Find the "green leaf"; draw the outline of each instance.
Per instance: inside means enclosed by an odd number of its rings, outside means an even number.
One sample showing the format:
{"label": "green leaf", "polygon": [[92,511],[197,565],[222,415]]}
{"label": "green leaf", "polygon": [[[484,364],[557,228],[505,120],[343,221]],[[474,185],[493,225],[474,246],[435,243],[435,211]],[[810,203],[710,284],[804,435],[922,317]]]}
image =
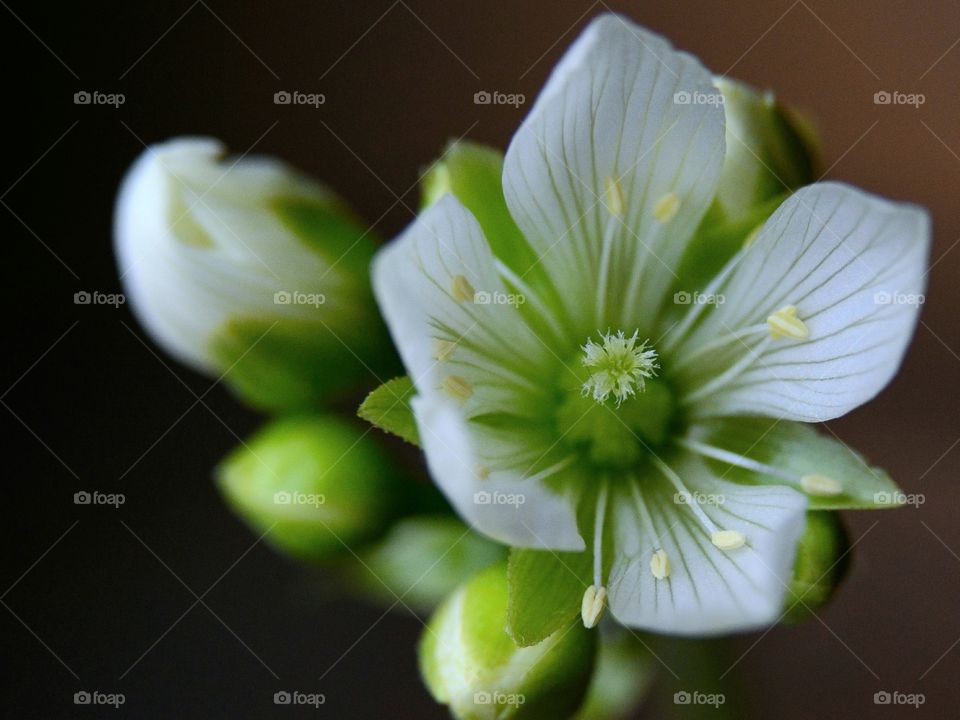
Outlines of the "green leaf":
{"label": "green leaf", "polygon": [[[799,478],[808,475],[824,475],[840,483],[844,492],[834,496],[809,495],[809,510],[865,509],[893,507],[903,504],[903,494],[886,472],[867,463],[863,457],[838,440],[825,436],[807,424],[756,417],[714,419],[700,424],[691,431],[691,439],[743,456]],[[726,479],[753,484],[789,484],[782,478],[733,466],[721,460],[707,459]]]}
{"label": "green leaf", "polygon": [[398,436],[411,444],[419,446],[419,436],[410,402],[415,393],[415,389],[409,376],[402,376],[388,381],[368,395],[358,409],[358,416],[379,428]]}
{"label": "green leaf", "polygon": [[786,611],[785,621],[789,623],[799,622],[810,617],[829,600],[847,572],[849,564],[849,539],[838,513],[819,511],[807,513],[807,526],[798,546],[793,576],[785,603]]}
{"label": "green leaf", "polygon": [[508,570],[507,632],[519,646],[529,646],[538,643],[566,624],[579,613],[584,592],[591,582],[592,556],[587,552],[554,552],[513,548],[510,552]]}

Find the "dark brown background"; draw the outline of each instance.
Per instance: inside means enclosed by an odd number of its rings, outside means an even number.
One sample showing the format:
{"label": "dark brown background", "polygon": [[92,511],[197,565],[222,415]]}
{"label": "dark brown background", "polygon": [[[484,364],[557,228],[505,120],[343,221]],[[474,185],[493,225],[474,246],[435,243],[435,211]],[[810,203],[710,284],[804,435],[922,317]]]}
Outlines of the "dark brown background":
{"label": "dark brown background", "polygon": [[[219,0],[165,3],[76,3],[55,11],[38,3],[0,3],[5,51],[5,141],[0,179],[7,298],[3,409],[7,492],[4,499],[3,652],[8,658],[3,701],[11,717],[82,717],[70,700],[77,689],[125,692],[128,717],[262,717],[297,713],[271,704],[273,691],[286,688],[326,693],[327,703],[314,717],[445,717],[421,689],[412,655],[419,621],[336,598],[326,583],[261,546],[220,504],[209,480],[209,467],[259,421],[206,381],[172,365],[184,386],[142,343],[129,311],[73,305],[74,291],[118,289],[110,248],[110,207],[121,174],[146,144],[188,132],[221,136],[237,153],[250,149],[280,155],[334,185],[388,238],[410,221],[418,172],[450,138],[463,136],[504,146],[526,110],[472,104],[479,89],[524,93],[530,102],[553,64],[586,20],[605,4],[543,0],[493,4],[419,1],[230,3]],[[927,500],[919,510],[849,515],[857,559],[836,602],[807,624],[738,640],[759,718],[957,717],[960,660],[960,542],[956,483],[960,460],[957,388],[960,377],[960,262],[957,188],[960,183],[960,8],[953,2],[778,0],[673,1],[614,5],[700,57],[707,66],[777,90],[780,98],[815,113],[822,128],[828,174],[885,195],[923,203],[933,212],[935,237],[928,303],[904,370],[879,400],[832,425],[836,433]],[[127,493],[122,510],[75,507],[71,493],[82,488]],[[926,693],[923,709],[874,707],[873,692],[883,689]],[[326,93],[322,109],[274,106],[271,95],[281,89]],[[80,89],[126,93],[122,109],[73,105],[71,95]],[[874,105],[876,90],[924,93],[920,109]]]}

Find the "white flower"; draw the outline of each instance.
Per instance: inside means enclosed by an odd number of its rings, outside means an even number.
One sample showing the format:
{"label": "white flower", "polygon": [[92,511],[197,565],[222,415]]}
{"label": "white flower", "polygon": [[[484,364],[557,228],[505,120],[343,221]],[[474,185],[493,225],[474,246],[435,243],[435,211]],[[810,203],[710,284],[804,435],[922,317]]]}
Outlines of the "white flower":
{"label": "white flower", "polygon": [[288,407],[311,403],[316,395],[330,391],[333,357],[344,352],[342,341],[360,352],[380,329],[366,275],[374,245],[372,239],[333,193],[278,160],[262,157],[226,158],[222,144],[211,138],[181,138],[148,148],[128,172],[116,202],[115,245],[125,289],[138,318],[165,351],[197,370],[216,377],[229,371],[226,380],[257,405]]}
{"label": "white flower", "polygon": [[[872,398],[895,375],[917,320],[917,306],[876,303],[877,292],[921,294],[929,240],[928,217],[917,207],[894,204],[834,182],[808,186],[791,195],[700,294],[723,302],[672,304],[676,268],[717,190],[725,155],[725,113],[709,74],[695,59],[616,15],[595,20],[563,58],[509,147],[502,176],[505,199],[537,262],[527,267],[494,255],[476,219],[450,194],[439,200],[374,260],[374,289],[418,394],[413,407],[431,475],[463,516],[482,532],[514,546],[594,553],[593,579],[585,597],[585,622],[596,623],[606,601],[620,623],[663,632],[692,635],[745,629],[774,622],[780,615],[807,508],[871,507],[875,491],[891,482],[847,449],[799,424],[836,418]],[[473,303],[474,292],[523,294],[524,304]],[[525,499],[512,505],[474,502],[474,494],[484,492]]]}

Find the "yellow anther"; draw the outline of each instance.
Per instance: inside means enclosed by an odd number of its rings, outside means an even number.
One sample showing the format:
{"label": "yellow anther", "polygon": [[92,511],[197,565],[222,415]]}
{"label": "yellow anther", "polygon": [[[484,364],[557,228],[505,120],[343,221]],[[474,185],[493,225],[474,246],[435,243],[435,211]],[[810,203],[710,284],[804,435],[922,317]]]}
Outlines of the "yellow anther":
{"label": "yellow anther", "polygon": [[719,530],[711,533],[711,542],[718,548],[725,551],[730,551],[738,549],[742,547],[746,544],[746,538],[742,533],[732,530]]}
{"label": "yellow anther", "polygon": [[581,615],[584,626],[589,629],[597,625],[603,614],[606,606],[607,592],[606,588],[601,586],[592,585],[588,587],[583,596],[581,610]]}
{"label": "yellow anther", "polygon": [[656,579],[662,580],[670,576],[671,572],[671,566],[669,558],[663,549],[658,549],[652,555],[650,561],[650,568],[651,572]]}
{"label": "yellow anther", "polygon": [[623,214],[625,203],[621,184],[618,178],[609,176],[604,179],[605,201],[606,206],[610,213],[616,216],[620,216]]}
{"label": "yellow anther", "polygon": [[473,387],[470,381],[461,376],[453,375],[447,375],[442,382],[442,388],[450,395],[461,402],[465,401],[473,394]]}
{"label": "yellow anther", "polygon": [[452,282],[452,292],[454,299],[460,302],[468,301],[473,302],[476,291],[466,277],[462,275],[454,275]]}
{"label": "yellow anther", "polygon": [[767,323],[770,334],[773,339],[779,339],[787,337],[800,340],[806,340],[809,336],[809,331],[806,325],[797,315],[797,308],[792,305],[787,305],[770,315],[767,319]]}
{"label": "yellow anther", "polygon": [[483,466],[477,466],[475,469],[475,476],[480,480],[484,480],[488,478],[491,472],[489,467]]}
{"label": "yellow anther", "polygon": [[441,339],[435,341],[433,357],[440,362],[448,360],[457,347],[457,343]]}
{"label": "yellow anther", "polygon": [[811,474],[801,477],[800,483],[803,490],[809,495],[829,497],[839,495],[843,493],[843,487],[840,482],[828,476],[820,474]]}
{"label": "yellow anther", "polygon": [[665,224],[674,218],[679,210],[681,203],[679,196],[673,192],[668,192],[659,198],[655,203],[653,209],[654,216],[659,223]]}

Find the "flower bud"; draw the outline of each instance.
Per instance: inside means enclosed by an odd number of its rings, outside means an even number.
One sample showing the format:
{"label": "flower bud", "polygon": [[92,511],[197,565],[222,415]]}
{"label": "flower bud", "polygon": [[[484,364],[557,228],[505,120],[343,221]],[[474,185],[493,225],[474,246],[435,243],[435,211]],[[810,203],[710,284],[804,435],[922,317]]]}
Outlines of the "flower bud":
{"label": "flower bud", "polygon": [[515,645],[505,630],[507,602],[507,577],[505,564],[500,563],[478,574],[447,598],[431,619],[420,643],[420,667],[427,685],[436,700],[449,706],[454,716],[463,720],[510,719],[523,720],[554,719],[571,716],[583,700],[594,663],[596,633],[584,629],[579,619],[561,628],[537,645],[522,648]]}
{"label": "flower bud", "polygon": [[446,515],[421,515],[400,519],[380,541],[363,556],[363,562],[356,565],[357,578],[363,588],[389,602],[399,597],[410,607],[429,612],[462,583],[477,572],[505,558],[506,548],[472,531],[455,517]]}
{"label": "flower bud", "polygon": [[323,560],[381,532],[389,517],[393,496],[393,485],[388,465],[376,446],[352,425],[332,416],[295,416],[272,421],[224,459],[215,471],[219,487],[231,507],[258,533],[266,533],[264,540],[281,550],[306,560]]}
{"label": "flower bud", "polygon": [[146,149],[127,174],[118,196],[115,218],[115,246],[124,285],[136,315],[153,338],[170,354],[200,372],[223,379],[251,404],[270,409],[309,408],[333,392],[357,382],[364,370],[352,355],[371,358],[385,337],[369,289],[368,265],[376,246],[360,223],[334,194],[276,159],[256,157],[225,160],[222,144],[210,138],[181,138]]}
{"label": "flower bud", "polygon": [[804,118],[778,104],[770,91],[760,92],[746,84],[726,77],[719,77],[714,79],[723,96],[726,122],[726,152],[718,192],[711,213],[716,221],[718,213],[726,223],[742,218],[757,206],[814,181],[817,152],[815,133]]}
{"label": "flower bud", "polygon": [[784,620],[789,623],[804,620],[828,601],[844,577],[849,565],[848,559],[849,539],[838,513],[827,511],[812,511],[807,513],[807,525],[799,543],[794,568],[794,573],[785,602],[787,613]]}

